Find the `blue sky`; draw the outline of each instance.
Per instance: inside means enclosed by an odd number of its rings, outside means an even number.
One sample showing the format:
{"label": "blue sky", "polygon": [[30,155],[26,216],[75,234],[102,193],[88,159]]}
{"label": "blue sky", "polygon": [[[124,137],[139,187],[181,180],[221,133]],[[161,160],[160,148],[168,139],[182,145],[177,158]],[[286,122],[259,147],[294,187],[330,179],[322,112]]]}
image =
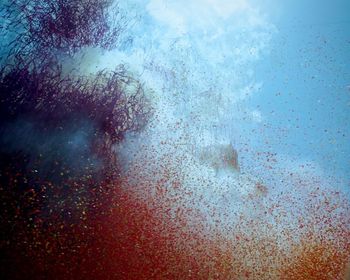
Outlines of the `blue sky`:
{"label": "blue sky", "polygon": [[263,80],[264,84],[259,93],[250,100],[249,105],[260,110],[268,127],[264,132],[264,136],[270,140],[267,148],[274,152],[286,154],[295,157],[308,159],[319,163],[326,172],[327,176],[340,180],[343,187],[349,187],[350,151],[350,40],[350,20],[346,11],[350,11],[350,2],[345,1],[293,1],[284,1],[272,17],[277,30],[271,41],[269,53],[257,63],[255,70],[257,80]]}

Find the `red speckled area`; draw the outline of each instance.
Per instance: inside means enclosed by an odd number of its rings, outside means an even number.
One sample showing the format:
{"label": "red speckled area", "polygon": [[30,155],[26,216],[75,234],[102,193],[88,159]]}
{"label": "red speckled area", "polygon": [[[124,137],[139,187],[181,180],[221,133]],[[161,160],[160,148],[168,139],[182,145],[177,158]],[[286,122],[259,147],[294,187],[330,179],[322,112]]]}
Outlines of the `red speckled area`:
{"label": "red speckled area", "polygon": [[[349,220],[349,206],[339,193],[333,192],[324,193],[318,187],[307,195],[308,205],[303,216],[292,216],[292,220],[297,222],[295,226],[288,225],[284,220],[286,204],[298,204],[291,195],[282,196],[264,205],[259,204],[259,197],[247,197],[243,204],[260,208],[257,216],[253,218],[243,212],[236,215],[237,222],[233,225],[216,213],[223,210],[212,206],[212,215],[206,216],[187,202],[198,199],[192,193],[188,193],[177,180],[181,180],[181,174],[165,165],[159,172],[157,181],[151,177],[139,177],[138,185],[131,184],[129,179],[103,184],[97,190],[103,190],[103,194],[95,194],[95,201],[85,210],[81,210],[80,220],[70,223],[53,215],[48,217],[44,227],[39,218],[35,220],[30,228],[19,220],[15,247],[11,247],[8,258],[13,258],[18,265],[12,279],[21,279],[26,275],[31,279],[238,279],[341,279],[350,255],[350,233],[347,227]],[[148,192],[155,191],[153,196],[144,196],[145,187]],[[210,220],[215,220],[214,224],[208,225]],[[171,195],[168,186],[173,190]]]}

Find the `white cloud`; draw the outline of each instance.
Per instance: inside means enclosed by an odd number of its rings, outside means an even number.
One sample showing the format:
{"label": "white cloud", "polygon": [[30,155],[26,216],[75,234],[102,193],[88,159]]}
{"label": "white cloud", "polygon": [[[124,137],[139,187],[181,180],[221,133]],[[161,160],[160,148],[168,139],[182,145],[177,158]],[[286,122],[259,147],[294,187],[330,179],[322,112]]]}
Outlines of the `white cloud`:
{"label": "white cloud", "polygon": [[206,0],[208,1],[203,1],[207,3],[209,9],[214,9],[217,15],[224,18],[227,18],[233,14],[237,12],[246,10],[249,6],[248,2],[245,0],[228,1],[226,0]]}
{"label": "white cloud", "polygon": [[184,0],[173,1],[169,0],[151,0],[147,6],[147,9],[151,16],[152,16],[161,23],[165,24],[181,33],[187,32],[190,28],[202,29],[215,24],[218,19],[227,19],[236,13],[243,12],[249,8],[249,3],[245,0],[230,1],[224,0],[192,0],[188,1]]}
{"label": "white cloud", "polygon": [[258,123],[262,122],[263,118],[260,111],[256,110],[252,110],[250,114],[252,119],[254,122],[258,122]]}

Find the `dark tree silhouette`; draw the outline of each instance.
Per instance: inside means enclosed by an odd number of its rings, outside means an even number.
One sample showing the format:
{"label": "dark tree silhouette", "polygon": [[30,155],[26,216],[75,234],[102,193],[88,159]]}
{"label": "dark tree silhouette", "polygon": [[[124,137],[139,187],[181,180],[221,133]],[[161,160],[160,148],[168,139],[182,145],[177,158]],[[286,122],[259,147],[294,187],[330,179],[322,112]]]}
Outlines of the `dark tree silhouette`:
{"label": "dark tree silhouette", "polygon": [[[121,163],[113,147],[122,141],[127,133],[140,131],[146,124],[152,112],[143,87],[122,65],[112,71],[102,71],[89,75],[62,73],[62,57],[69,58],[85,47],[94,47],[110,49],[116,46],[120,35],[127,25],[117,6],[111,0],[7,0],[0,11],[2,32],[7,33],[9,40],[3,43],[0,79],[0,249],[3,253],[0,263],[0,275],[5,279],[70,279],[69,271],[63,270],[64,275],[60,276],[54,272],[61,269],[62,261],[66,266],[82,247],[88,251],[94,242],[94,233],[91,229],[103,214],[107,213],[111,190],[119,185]],[[58,263],[49,264],[45,258],[55,247]]]}
{"label": "dark tree silhouette", "polygon": [[43,57],[43,55],[50,56],[57,54],[57,52],[71,55],[83,47],[100,47],[106,49],[110,49],[115,47],[122,31],[126,28],[126,21],[121,14],[116,4],[111,0],[8,0],[1,12],[5,20],[3,22],[7,30],[15,35],[9,45],[12,55],[30,56],[34,54]]}

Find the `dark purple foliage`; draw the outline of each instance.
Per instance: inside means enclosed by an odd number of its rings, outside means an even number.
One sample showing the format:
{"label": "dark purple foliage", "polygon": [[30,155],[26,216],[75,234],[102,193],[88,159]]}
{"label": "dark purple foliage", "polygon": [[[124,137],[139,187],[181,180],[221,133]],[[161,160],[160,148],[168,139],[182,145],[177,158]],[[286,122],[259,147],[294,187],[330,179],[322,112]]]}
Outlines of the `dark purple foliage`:
{"label": "dark purple foliage", "polygon": [[[2,119],[14,117],[22,114],[40,116],[49,125],[59,125],[66,120],[66,116],[77,115],[84,115],[86,119],[95,123],[100,131],[108,135],[113,143],[122,139],[123,132],[139,130],[144,125],[148,115],[145,96],[141,84],[129,76],[125,69],[121,68],[111,72],[102,71],[90,76],[63,76],[59,69],[54,72],[44,69],[39,71],[26,67],[14,69],[2,75],[0,86],[1,98],[1,109]],[[128,91],[127,86],[133,89]]]}
{"label": "dark purple foliage", "polygon": [[[0,12],[3,17],[1,24],[11,34],[9,42],[4,42],[5,49],[1,50],[0,83],[0,249],[5,255],[0,261],[0,274],[3,279],[48,279],[45,275],[30,274],[31,263],[35,262],[31,256],[41,245],[36,241],[39,237],[45,239],[45,234],[61,232],[60,246],[73,254],[78,247],[95,242],[88,226],[95,217],[99,217],[108,211],[110,193],[118,184],[121,163],[113,147],[122,141],[126,133],[136,133],[144,127],[151,113],[142,85],[122,67],[110,72],[102,71],[92,75],[63,74],[61,58],[69,59],[75,53],[85,47],[94,47],[110,49],[116,46],[120,33],[127,25],[111,0],[8,0]],[[82,232],[82,237],[75,236],[77,231]]]}
{"label": "dark purple foliage", "polygon": [[50,0],[9,0],[2,12],[7,22],[6,28],[16,34],[15,38],[11,43],[12,52],[26,55],[35,53],[40,55],[47,54],[53,55],[56,51],[71,55],[83,47],[91,46],[109,49],[115,47],[121,32],[126,28],[126,22],[120,14],[117,6],[110,0],[58,0],[54,1]]}

